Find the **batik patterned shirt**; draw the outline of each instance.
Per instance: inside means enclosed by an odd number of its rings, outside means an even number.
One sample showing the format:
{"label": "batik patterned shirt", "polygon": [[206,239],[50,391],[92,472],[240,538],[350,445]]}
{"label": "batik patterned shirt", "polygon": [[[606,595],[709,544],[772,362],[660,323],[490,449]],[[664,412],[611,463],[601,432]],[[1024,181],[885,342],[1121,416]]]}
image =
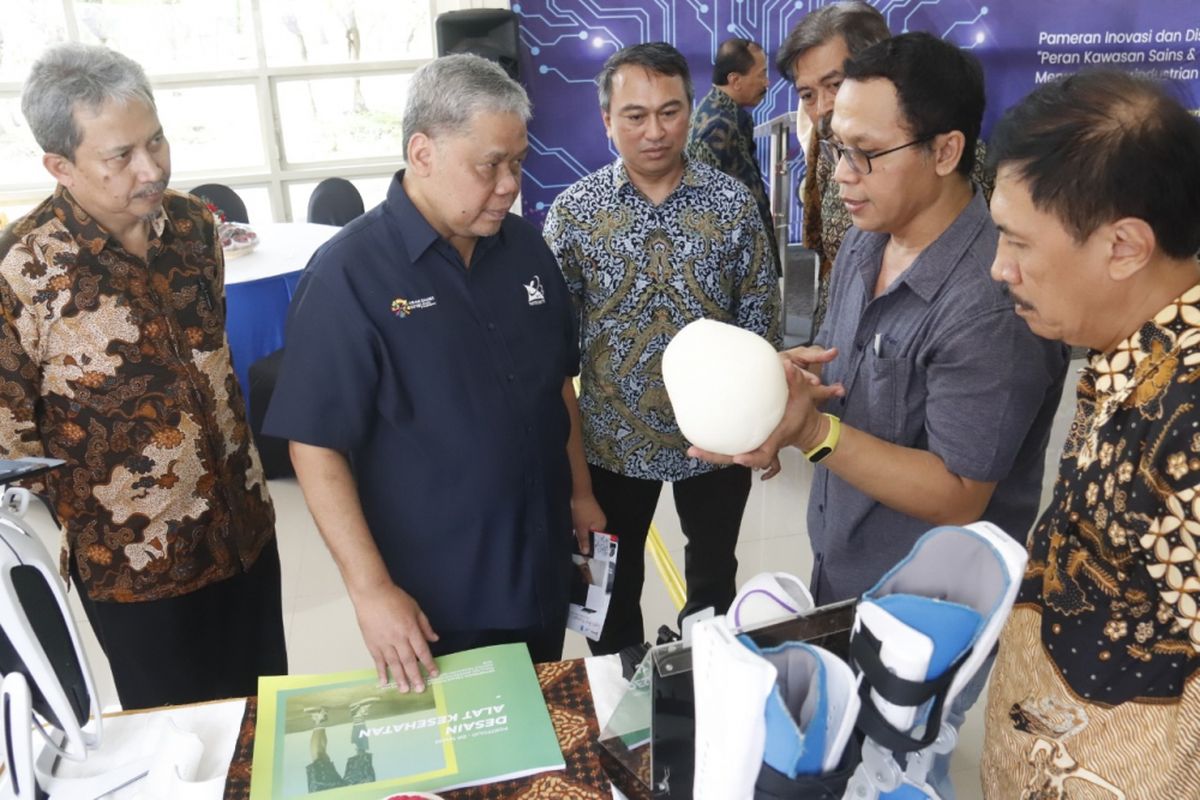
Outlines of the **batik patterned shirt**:
{"label": "batik patterned shirt", "polygon": [[243,397],[232,368],[225,332],[223,261],[211,213],[193,197],[167,191],[163,211],[152,223],[152,236],[146,260],[130,254],[60,186],[52,196],[0,237],[0,452],[5,457],[48,456],[68,462],[46,478],[43,489],[65,532],[64,565],[69,554],[90,597],[104,601],[145,601],[181,595],[249,569],[274,532],[274,515],[257,454],[246,423]]}
{"label": "batik patterned shirt", "polygon": [[774,253],[774,227],[769,200],[754,141],[754,123],[750,114],[715,85],[698,104],[692,115],[688,149],[688,157],[710,165],[738,180],[749,189],[771,240],[772,252]]}
{"label": "batik patterned shirt", "polygon": [[1065,800],[1069,798],[1200,798],[1200,405],[1200,288],[1197,284],[1110,352],[1093,354],[1079,381],[1075,418],[1066,443],[1051,504],[1034,530],[1029,547],[1030,558],[1015,610],[1003,634],[990,692],[982,769],[987,797]]}
{"label": "batik patterned shirt", "polygon": [[557,258],[579,313],[582,358],[580,403],[586,456],[590,463],[626,476],[655,480],[680,480],[710,471],[716,467],[686,455],[688,445],[676,423],[661,375],[661,355],[674,334],[693,320],[707,318],[733,324],[764,336],[778,347],[780,298],[765,231],[751,196],[742,184],[707,165],[688,160],[680,183],[663,202],[655,206],[630,181],[621,160],[577,181],[556,199],[546,219],[543,234]]}

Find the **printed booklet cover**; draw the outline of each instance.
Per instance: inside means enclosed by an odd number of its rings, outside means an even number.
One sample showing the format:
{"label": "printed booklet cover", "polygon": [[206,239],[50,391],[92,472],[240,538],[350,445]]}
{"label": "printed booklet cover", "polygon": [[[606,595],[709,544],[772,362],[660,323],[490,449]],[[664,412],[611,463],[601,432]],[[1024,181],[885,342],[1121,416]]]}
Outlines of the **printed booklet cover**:
{"label": "printed booklet cover", "polygon": [[504,780],[566,767],[526,646],[520,643],[475,649],[438,658],[439,673],[420,694],[398,692],[393,686],[380,687],[374,670],[315,676],[261,677],[259,683],[259,700],[251,788],[251,800],[286,800],[315,797],[325,800],[378,800],[403,791],[437,791]]}

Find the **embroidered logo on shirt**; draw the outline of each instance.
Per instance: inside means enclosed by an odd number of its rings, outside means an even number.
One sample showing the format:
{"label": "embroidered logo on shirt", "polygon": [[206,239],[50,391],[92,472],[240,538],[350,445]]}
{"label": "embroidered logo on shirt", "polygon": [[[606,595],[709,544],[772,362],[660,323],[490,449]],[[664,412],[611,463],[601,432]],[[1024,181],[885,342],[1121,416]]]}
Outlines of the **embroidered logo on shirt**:
{"label": "embroidered logo on shirt", "polygon": [[523,285],[527,293],[529,306],[533,306],[545,304],[545,299],[543,286],[539,276],[535,275],[530,283]]}
{"label": "embroidered logo on shirt", "polygon": [[391,304],[391,310],[394,315],[401,318],[406,318],[415,310],[433,307],[436,305],[436,296],[429,296],[413,300],[409,300],[398,297],[393,300]]}

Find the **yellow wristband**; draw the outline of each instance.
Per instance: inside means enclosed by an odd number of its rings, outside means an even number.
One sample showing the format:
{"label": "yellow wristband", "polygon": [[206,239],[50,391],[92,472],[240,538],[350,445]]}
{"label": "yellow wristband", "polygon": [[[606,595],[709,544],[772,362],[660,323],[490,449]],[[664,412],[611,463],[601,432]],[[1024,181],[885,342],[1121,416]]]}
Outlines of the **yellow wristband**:
{"label": "yellow wristband", "polygon": [[819,463],[834,451],[840,441],[841,423],[838,417],[829,413],[823,413],[830,423],[828,432],[822,441],[810,450],[805,452],[805,456],[811,463]]}

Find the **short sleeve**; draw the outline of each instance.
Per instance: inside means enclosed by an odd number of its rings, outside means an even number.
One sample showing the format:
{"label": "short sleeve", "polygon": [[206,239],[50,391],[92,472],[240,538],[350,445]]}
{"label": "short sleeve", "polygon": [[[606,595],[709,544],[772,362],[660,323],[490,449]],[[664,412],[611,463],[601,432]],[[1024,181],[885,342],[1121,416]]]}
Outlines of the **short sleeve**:
{"label": "short sleeve", "polygon": [[565,208],[564,198],[561,194],[553,203],[547,215],[543,228],[543,237],[555,258],[570,294],[578,302],[583,290],[583,278],[579,254],[573,244],[571,233],[571,213]]}
{"label": "short sleeve", "polygon": [[379,385],[379,340],[344,273],[333,270],[330,277],[316,271],[311,263],[302,280],[290,308],[283,361],[263,428],[267,435],[346,452],[363,442]]}

